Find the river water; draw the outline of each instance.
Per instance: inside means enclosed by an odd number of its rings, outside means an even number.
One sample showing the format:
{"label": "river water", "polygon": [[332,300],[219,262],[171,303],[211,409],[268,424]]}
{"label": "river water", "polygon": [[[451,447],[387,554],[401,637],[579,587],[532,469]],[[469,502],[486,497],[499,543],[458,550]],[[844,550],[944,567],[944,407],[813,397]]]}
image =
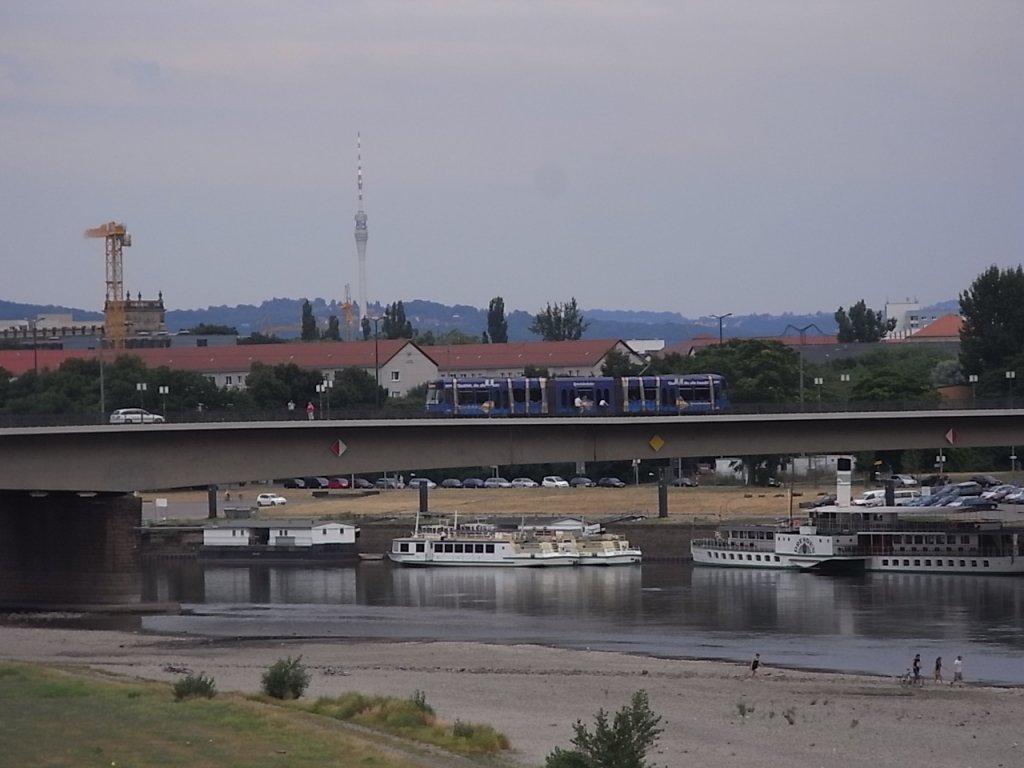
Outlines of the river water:
{"label": "river water", "polygon": [[894,675],[907,669],[915,653],[921,654],[928,675],[936,656],[942,656],[948,680],[956,654],[963,655],[966,679],[998,684],[1024,684],[1024,579],[1007,577],[869,573],[851,577],[829,577],[796,572],[720,569],[671,562],[607,568],[508,569],[496,568],[405,568],[371,560],[347,567],[216,565],[187,561],[156,561],[145,564],[143,600],[182,602],[183,614],[143,617],[139,629],[194,634],[207,637],[482,641],[617,651],[642,655],[746,661],[757,651],[766,665]]}

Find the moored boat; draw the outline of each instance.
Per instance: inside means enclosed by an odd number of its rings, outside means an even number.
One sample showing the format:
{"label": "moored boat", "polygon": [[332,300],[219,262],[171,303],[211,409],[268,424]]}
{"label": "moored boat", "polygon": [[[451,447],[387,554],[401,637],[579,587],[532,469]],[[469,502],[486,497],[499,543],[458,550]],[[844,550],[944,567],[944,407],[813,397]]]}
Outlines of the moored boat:
{"label": "moored boat", "polygon": [[730,525],[721,527],[714,538],[692,540],[691,555],[695,564],[728,567],[791,569],[822,571],[892,571],[932,573],[1024,575],[1024,529],[1005,527],[1001,521],[951,515],[912,514],[903,508],[857,510],[847,507],[822,507],[814,511],[807,525]]}
{"label": "moored boat", "polygon": [[599,534],[576,539],[574,543],[577,551],[579,564],[586,566],[601,566],[639,564],[643,558],[640,548],[631,545],[625,538],[612,534]]}
{"label": "moored boat", "polygon": [[394,538],[388,556],[391,561],[402,565],[421,566],[475,566],[540,567],[573,566],[579,559],[572,540],[552,537],[541,537],[514,532],[497,531],[493,526],[477,523],[465,525],[451,524],[420,526],[418,522],[412,536]]}

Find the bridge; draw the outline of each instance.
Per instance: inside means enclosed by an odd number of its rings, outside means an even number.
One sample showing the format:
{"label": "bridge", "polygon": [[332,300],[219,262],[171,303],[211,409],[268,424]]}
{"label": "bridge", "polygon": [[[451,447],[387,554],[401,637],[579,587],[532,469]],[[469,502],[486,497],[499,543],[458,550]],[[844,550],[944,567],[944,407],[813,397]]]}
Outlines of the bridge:
{"label": "bridge", "polygon": [[599,462],[616,460],[813,453],[1024,445],[1024,409],[760,414],[719,414],[702,416],[379,420],[294,422],[257,422],[13,428],[0,430],[0,602],[41,604],[120,603],[138,601],[140,501],[131,492],[313,475],[345,475],[396,470],[559,462]]}

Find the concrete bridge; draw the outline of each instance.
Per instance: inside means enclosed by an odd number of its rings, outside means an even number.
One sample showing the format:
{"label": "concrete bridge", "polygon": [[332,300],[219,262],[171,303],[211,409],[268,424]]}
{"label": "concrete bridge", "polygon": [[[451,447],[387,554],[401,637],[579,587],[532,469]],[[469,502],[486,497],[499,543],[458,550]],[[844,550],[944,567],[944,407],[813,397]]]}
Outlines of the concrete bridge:
{"label": "concrete bridge", "polygon": [[648,417],[262,422],[22,428],[0,430],[0,603],[138,602],[138,542],[142,503],[130,492],[309,475],[343,475],[397,470],[557,462],[590,462],[706,456],[852,452],[881,450],[1024,445],[1024,410],[943,410],[935,411],[817,413]]}

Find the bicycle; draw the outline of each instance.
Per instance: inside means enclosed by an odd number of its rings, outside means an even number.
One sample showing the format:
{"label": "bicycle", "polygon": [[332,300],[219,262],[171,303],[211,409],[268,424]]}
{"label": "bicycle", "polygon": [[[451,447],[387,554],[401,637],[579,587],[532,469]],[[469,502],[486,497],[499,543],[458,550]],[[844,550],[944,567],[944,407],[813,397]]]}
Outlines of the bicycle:
{"label": "bicycle", "polygon": [[902,674],[897,676],[896,679],[898,683],[901,687],[908,687],[915,686],[919,687],[923,685],[923,679],[919,676],[915,678],[910,667]]}

